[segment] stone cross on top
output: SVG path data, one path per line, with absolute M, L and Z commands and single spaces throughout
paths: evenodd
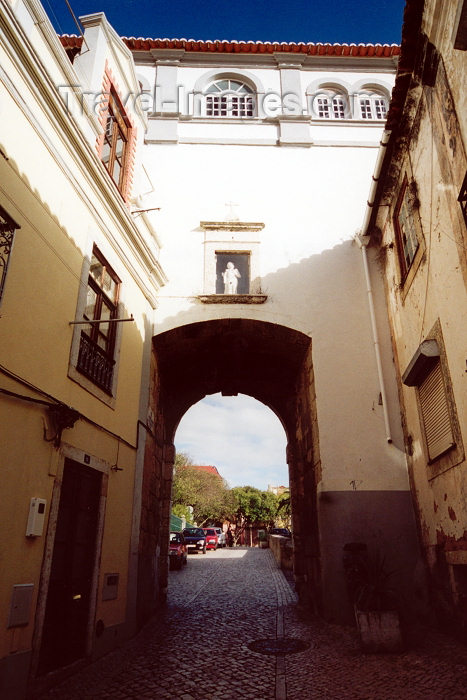
M 239 207 L 238 203 L 235 203 L 231 201 L 228 202 L 224 204 L 227 208 L 226 216 L 225 220 L 228 221 L 239 221 L 239 218 L 234 210 L 234 207 Z

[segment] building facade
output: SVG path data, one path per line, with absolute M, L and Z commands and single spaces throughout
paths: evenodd
M 141 175 L 141 154 L 147 117 L 137 104 L 122 105 L 122 93 L 139 91 L 130 52 L 106 22 L 89 20 L 87 36 L 88 52 L 80 65 L 72 65 L 39 2 L 20 1 L 1 4 L 0 108 L 2 124 L 0 151 L 0 238 L 1 316 L 0 355 L 1 468 L 4 505 L 1 522 L 0 647 L 0 695 L 10 698 L 23 697 L 26 686 L 83 657 L 101 654 L 136 630 L 136 587 L 140 533 L 139 505 L 146 436 L 155 430 L 146 411 L 153 316 L 157 295 L 165 279 L 159 263 L 159 241 L 148 217 L 133 214 L 140 194 L 147 186 Z M 89 96 L 99 104 L 95 110 Z
M 364 233 L 377 252 L 386 280 L 386 291 L 403 418 L 406 451 L 421 540 L 430 582 L 431 607 L 438 623 L 465 631 L 467 620 L 467 562 L 466 459 L 465 455 L 467 415 L 466 367 L 467 263 L 466 94 L 467 4 L 458 1 L 442 2 L 407 2 L 404 23 L 401 60 L 387 126 L 387 143 L 374 189 L 374 206 Z
M 144 164 L 155 189 L 145 200 L 144 207 L 161 207 L 157 215 L 164 242 L 161 259 L 170 280 L 159 296 L 155 322 L 152 406 L 158 424 L 163 425 L 164 453 L 158 468 L 167 469 L 178 423 L 187 409 L 209 393 L 248 394 L 268 405 L 279 417 L 287 435 L 295 558 L 295 581 L 302 600 L 333 620 L 351 621 L 343 563 L 346 544 L 362 543 L 371 551 L 383 551 L 392 568 L 400 569 L 408 589 L 423 587 L 408 476 L 382 279 L 377 268 L 365 266 L 354 233 L 361 227 L 370 180 L 377 159 L 399 53 L 398 46 L 360 46 L 176 40 L 127 39 L 149 110 Z
M 411 489 L 422 466 L 412 457 L 407 471 L 408 444 L 417 452 L 417 435 L 406 427 L 417 407 L 399 379 L 418 348 L 411 350 L 419 333 L 404 316 L 409 306 L 385 294 L 391 273 L 381 274 L 381 249 L 368 214 L 359 239 L 372 172 L 380 172 L 389 135 L 384 129 L 400 53 L 398 46 L 287 44 L 119 38 L 101 13 L 80 18 L 85 35 L 58 37 L 37 0 L 11 0 L 2 4 L 0 182 L 1 281 L 0 396 L 3 481 L 7 499 L 0 540 L 7 573 L 0 586 L 2 690 L 17 698 L 47 683 L 69 663 L 97 657 L 133 634 L 164 600 L 167 587 L 171 492 L 176 428 L 187 409 L 208 394 L 249 394 L 272 408 L 287 433 L 296 584 L 301 600 L 331 620 L 350 622 L 352 610 L 346 587 L 344 557 L 354 543 L 383 554 L 399 576 L 413 609 L 423 608 L 424 571 L 419 552 Z M 432 334 L 420 339 L 447 349 L 452 333 L 427 306 L 422 326 Z M 407 198 L 415 196 L 410 171 L 394 206 L 399 222 L 409 220 Z M 446 454 L 460 456 L 461 399 L 457 398 L 456 444 Z M 459 507 L 452 502 L 450 537 L 460 536 Z M 423 221 L 410 240 L 423 269 L 423 249 L 416 245 Z M 401 323 L 406 325 L 403 339 L 394 333 Z

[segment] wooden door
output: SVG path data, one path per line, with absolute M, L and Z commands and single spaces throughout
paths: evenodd
M 38 673 L 42 674 L 67 665 L 84 656 L 86 651 L 86 641 L 89 618 L 92 578 L 96 553 L 98 519 L 102 477 L 101 473 L 85 466 L 67 459 L 65 463 L 59 506 L 58 516 L 46 606 Z

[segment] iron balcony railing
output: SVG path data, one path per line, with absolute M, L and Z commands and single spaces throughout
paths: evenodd
M 80 345 L 77 367 L 78 371 L 87 377 L 94 383 L 106 392 L 111 395 L 113 374 L 115 361 L 109 358 L 103 349 L 89 338 L 84 331 L 81 332 Z

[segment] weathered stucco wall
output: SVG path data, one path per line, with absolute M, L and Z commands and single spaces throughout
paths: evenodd
M 425 558 L 429 570 L 433 612 L 439 624 L 465 627 L 465 609 L 467 558 L 467 473 L 465 456 L 467 403 L 465 360 L 467 341 L 467 231 L 458 198 L 467 168 L 466 149 L 465 52 L 453 49 L 454 19 L 459 2 L 443 3 L 428 2 L 425 7 L 421 28 L 428 36 L 420 35 L 420 46 L 428 47 L 426 54 L 418 56 L 410 85 L 386 178 L 385 200 L 390 206 L 380 209 L 377 224 L 382 233 L 379 257 L 383 265 L 386 282 L 389 313 L 397 367 L 410 476 Z M 454 445 L 439 457 L 429 460 L 417 387 L 403 385 L 401 379 L 421 342 L 427 339 L 435 339 L 438 345 Z M 394 218 L 394 214 L 405 177 L 411 188 L 411 206 L 415 220 L 419 222 L 419 247 L 406 277 L 402 276 Z

